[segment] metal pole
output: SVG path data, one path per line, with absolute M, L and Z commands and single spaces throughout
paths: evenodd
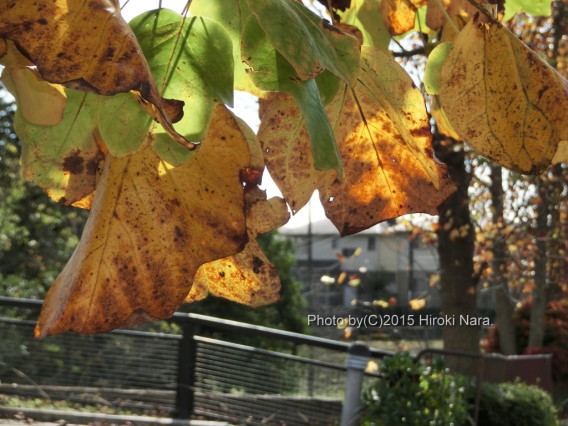
M 344 399 L 341 417 L 341 426 L 353 426 L 357 424 L 357 419 L 358 409 L 361 403 L 361 395 L 364 373 L 370 358 L 370 350 L 368 346 L 361 342 L 356 342 L 349 347 L 346 363 L 347 370 Z
M 178 352 L 178 372 L 175 413 L 175 418 L 186 420 L 190 418 L 193 412 L 194 402 L 194 386 L 196 374 L 196 368 L 197 346 L 193 338 L 195 333 L 196 326 L 188 320 L 181 322 L 183 329 L 182 339 L 180 340 Z

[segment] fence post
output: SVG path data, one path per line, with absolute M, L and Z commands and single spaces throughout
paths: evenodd
M 370 350 L 368 346 L 361 342 L 355 342 L 349 348 L 346 363 L 347 371 L 343 406 L 341 416 L 341 426 L 351 426 L 356 425 L 356 421 L 359 407 L 361 403 L 361 395 L 364 373 L 370 357 Z
M 178 353 L 178 370 L 176 399 L 175 414 L 175 418 L 186 420 L 190 418 L 193 412 L 194 402 L 194 386 L 196 374 L 196 368 L 197 346 L 193 338 L 197 327 L 188 319 L 181 322 L 183 333 L 179 344 Z

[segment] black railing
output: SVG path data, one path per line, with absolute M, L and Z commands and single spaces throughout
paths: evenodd
M 176 313 L 169 321 L 181 327 L 181 335 L 128 330 L 116 330 L 105 335 L 85 336 L 67 334 L 36 341 L 31 336 L 42 301 L 0 297 L 0 308 L 9 308 L 12 318 L 0 318 L 0 333 L 19 332 L 20 345 L 29 353 L 13 362 L 28 376 L 29 380 L 17 379 L 20 385 L 10 390 L 36 396 L 38 389 L 48 389 L 52 399 L 81 400 L 81 386 L 91 391 L 103 389 L 114 404 L 125 407 L 149 409 L 153 407 L 181 420 L 196 416 L 238 422 L 247 419 L 247 424 L 305 424 L 308 418 L 311 424 L 329 424 L 339 420 L 345 384 L 346 360 L 350 344 L 332 340 L 195 314 Z M 289 342 L 296 353 L 263 349 L 214 338 L 219 332 L 239 336 L 253 336 L 264 341 Z M 380 358 L 394 353 L 371 348 L 371 356 Z M 0 351 L 0 361 L 16 348 L 3 347 Z M 28 314 L 26 319 L 14 319 L 14 311 Z M 71 389 L 72 395 L 61 394 L 66 389 Z M 48 364 L 50 356 L 55 368 Z M 8 392 L 3 386 L 0 391 Z

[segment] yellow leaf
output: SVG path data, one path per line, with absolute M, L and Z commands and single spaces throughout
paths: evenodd
M 105 332 L 120 326 L 131 326 L 150 319 L 169 317 L 189 293 L 193 277 L 201 264 L 239 252 L 246 242 L 243 186 L 239 177 L 241 170 L 249 164 L 248 145 L 234 119 L 223 105 L 215 108 L 211 127 L 201 149 L 182 166 L 174 168 L 160 160 L 151 147 L 132 155 L 116 158 L 108 154 L 89 217 L 80 244 L 48 293 L 35 333 L 39 337 L 70 331 L 85 333 Z
M 430 277 L 429 282 L 429 286 L 431 287 L 435 287 L 440 281 L 440 275 L 438 274 L 432 274 Z
M 246 219 L 248 229 L 249 241 L 242 252 L 231 256 L 202 265 L 196 274 L 193 286 L 184 303 L 190 303 L 204 298 L 210 294 L 250 306 L 256 307 L 274 303 L 279 300 L 280 280 L 277 270 L 265 256 L 256 240 L 256 236 L 260 233 L 264 233 L 283 225 L 289 220 L 289 214 L 284 200 L 277 197 L 267 200 L 264 191 L 257 190 L 256 196 L 246 193 L 247 207 Z
M 516 172 L 531 174 L 540 174 L 551 164 L 568 160 L 568 153 L 563 150 L 557 152 L 560 143 L 568 141 L 568 130 L 566 115 L 568 108 L 568 82 L 522 43 L 506 28 L 498 24 L 491 25 L 469 22 L 457 39 L 442 68 L 440 94 L 441 104 L 448 118 L 461 138 L 480 154 Z
M 413 299 L 409 301 L 409 304 L 412 310 L 420 310 L 425 307 L 426 303 L 426 300 L 424 299 Z

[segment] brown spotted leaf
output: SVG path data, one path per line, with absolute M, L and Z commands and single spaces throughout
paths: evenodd
M 260 190 L 257 186 L 258 182 L 250 182 L 250 179 L 243 179 L 246 184 L 245 192 L 247 229 L 249 238 L 249 242 L 241 253 L 202 265 L 196 274 L 193 286 L 185 301 L 187 303 L 203 299 L 209 295 L 225 298 L 232 301 L 254 307 L 266 305 L 278 301 L 280 288 L 280 279 L 276 269 L 265 256 L 256 240 L 257 235 L 265 233 L 282 226 L 290 219 L 286 203 L 282 198 L 276 197 L 267 200 L 265 191 Z M 253 171 L 263 172 L 264 166 L 259 144 L 254 134 L 241 120 L 240 125 L 249 142 L 249 148 L 251 152 L 251 164 L 246 173 Z
M 306 135 L 298 112 L 285 102 L 287 98 L 279 98 L 267 107 L 259 133 L 264 148 L 268 169 L 288 202 L 307 201 L 314 190 L 318 189 L 327 215 L 343 235 L 358 232 L 382 221 L 409 213 L 420 212 L 436 214 L 438 207 L 455 189 L 446 175 L 445 168 L 433 158 L 429 122 L 422 95 L 402 68 L 386 54 L 371 48 L 363 48 L 357 85 L 352 90 L 344 85 L 327 109 L 345 166 L 345 178 L 341 181 L 306 166 L 310 164 Z M 299 203 L 291 208 L 298 209 L 302 207 Z
M 131 29 L 122 18 L 116 2 L 112 0 L 23 0 L 13 1 L 0 1 L 0 37 L 13 41 L 20 51 L 36 65 L 39 73 L 46 81 L 60 84 L 76 89 L 107 95 L 130 91 L 139 97 L 146 110 L 154 119 L 158 120 L 175 140 L 188 147 L 195 147 L 175 131 L 161 104 L 160 98 L 145 58 Z
M 166 318 L 176 310 L 190 290 L 193 278 L 198 268 L 204 263 L 239 252 L 246 242 L 244 194 L 239 175 L 241 170 L 249 164 L 248 146 L 235 121 L 225 107 L 220 105 L 215 110 L 211 128 L 198 153 L 181 166 L 174 168 L 159 159 L 151 148 L 120 158 L 108 155 L 97 189 L 92 209 L 80 243 L 70 260 L 48 293 L 36 330 L 36 336 L 41 337 L 68 331 L 87 333 L 105 332 L 126 324 L 130 326 L 152 318 Z
M 70 205 L 84 198 L 94 191 L 96 183 L 96 174 L 99 162 L 105 157 L 97 142 L 98 134 L 96 120 L 97 102 L 96 95 L 66 89 L 67 97 L 62 119 L 56 125 L 46 126 L 35 124 L 28 121 L 22 116 L 22 112 L 18 108 L 14 120 L 14 127 L 22 143 L 21 165 L 24 178 L 42 187 L 53 200 L 62 202 L 66 205 Z
M 568 82 L 505 28 L 499 25 L 487 25 L 470 21 L 459 35 L 442 68 L 440 83 L 440 96 L 441 104 L 450 122 L 460 137 L 480 154 L 495 161 L 504 166 L 519 173 L 540 174 L 551 164 L 568 160 L 563 148 L 558 152 L 559 144 L 563 147 L 568 141 L 568 129 L 566 115 L 568 108 Z
M 220 297 L 249 306 L 257 307 L 277 302 L 280 296 L 280 278 L 278 272 L 272 263 L 266 257 L 256 240 L 257 233 L 264 233 L 283 225 L 289 220 L 289 215 L 285 201 L 277 196 L 267 201 L 264 191 L 257 190 L 259 198 L 255 201 L 247 201 L 247 223 L 249 235 L 249 241 L 242 252 L 232 256 L 202 265 L 196 274 L 194 284 L 185 302 L 188 303 L 203 299 L 209 295 Z M 250 200 L 248 194 L 246 200 Z
M 267 168 L 294 214 L 307 204 L 315 189 L 326 182 L 331 184 L 335 178 L 337 172 L 333 171 L 318 172 L 315 168 L 312 156 L 312 149 L 307 129 L 303 122 L 301 112 L 292 96 L 284 93 L 276 93 L 270 100 L 262 103 L 262 119 L 259 129 L 258 136 L 261 143 Z

